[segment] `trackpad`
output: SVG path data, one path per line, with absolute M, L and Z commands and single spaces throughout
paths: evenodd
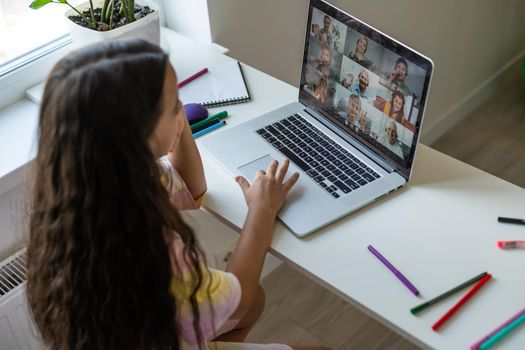
M 238 167 L 238 170 L 245 176 L 247 180 L 251 183 L 255 177 L 256 171 L 261 170 L 266 171 L 270 163 L 274 158 L 270 155 L 266 155 L 248 163 Z

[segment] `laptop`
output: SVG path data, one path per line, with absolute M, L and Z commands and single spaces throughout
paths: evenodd
M 336 220 L 403 187 L 410 180 L 434 64 L 430 59 L 356 18 L 321 0 L 310 0 L 298 101 L 201 140 L 201 146 L 234 175 L 243 175 L 251 182 L 258 170 L 266 170 L 271 160 L 289 158 L 291 162 L 287 177 L 297 171 L 301 175 L 277 217 L 297 236 L 303 237 Z

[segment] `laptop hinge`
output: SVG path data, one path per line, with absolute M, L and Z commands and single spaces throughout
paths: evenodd
M 312 109 L 303 104 L 305 107 L 304 111 L 314 118 L 319 122 L 343 139 L 361 152 L 375 163 L 386 171 L 391 173 L 397 170 L 391 166 L 387 163 L 380 157 L 358 141 L 350 135 L 342 130 L 326 118 Z

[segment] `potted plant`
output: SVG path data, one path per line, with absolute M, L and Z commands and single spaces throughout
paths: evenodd
M 73 6 L 66 0 L 35 0 L 31 3 L 30 7 L 34 9 L 38 9 L 50 3 L 67 5 L 70 9 L 64 14 L 68 19 L 68 23 L 74 46 L 78 47 L 83 46 L 104 40 L 119 39 L 137 37 L 158 45 L 160 44 L 160 35 L 159 12 L 158 6 L 153 2 L 149 0 L 89 0 L 77 6 Z

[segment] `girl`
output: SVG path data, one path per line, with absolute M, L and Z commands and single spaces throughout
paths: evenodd
M 386 101 L 384 108 L 383 113 L 390 117 L 392 119 L 399 123 L 406 123 L 408 122 L 404 115 L 405 97 L 399 90 L 395 90 L 392 94 L 391 101 Z
M 260 171 L 251 185 L 242 176 L 237 179 L 250 209 L 227 273 L 209 269 L 191 228 L 184 223 L 174 205 L 182 209 L 196 206 L 196 200 L 207 190 L 202 163 L 178 96 L 176 75 L 165 54 L 157 47 L 139 40 L 99 44 L 70 54 L 56 65 L 48 78 L 40 110 L 40 126 L 30 222 L 30 242 L 28 248 L 28 277 L 27 292 L 30 306 L 44 345 L 51 349 L 202 349 L 213 345 L 218 349 L 291 349 L 284 345 L 240 345 L 263 310 L 264 295 L 258 283 L 265 253 L 271 242 L 275 217 L 288 192 L 298 179 L 298 173 L 283 182 L 288 165 L 271 164 L 266 172 Z

